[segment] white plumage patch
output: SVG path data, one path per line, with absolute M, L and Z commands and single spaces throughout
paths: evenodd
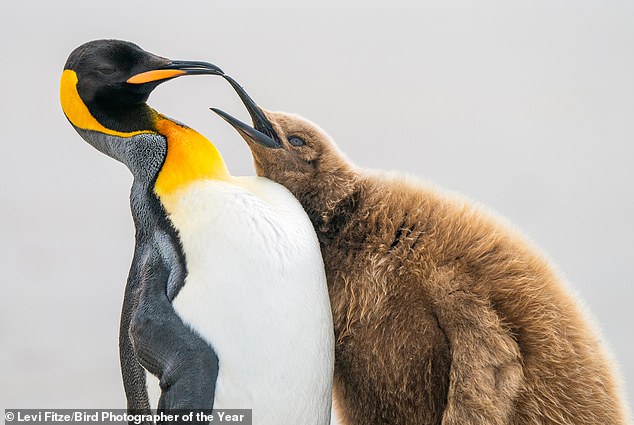
M 252 408 L 254 423 L 329 424 L 333 361 L 333 328 L 324 270 L 318 243 L 311 223 L 297 200 L 282 186 L 260 177 L 241 177 L 227 182 L 211 180 L 195 182 L 177 193 L 169 203 L 169 217 L 178 232 L 184 250 L 188 273 L 185 284 L 173 302 L 176 311 L 185 322 L 213 347 L 219 358 L 220 367 L 214 404 L 214 408 Z

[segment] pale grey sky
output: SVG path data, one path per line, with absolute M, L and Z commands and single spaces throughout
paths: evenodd
M 11 2 L 4 4 L 0 28 L 0 131 L 3 153 L 0 157 L 0 255 L 3 291 L 0 324 L 2 376 L 0 407 L 122 407 L 124 402 L 117 352 L 118 315 L 133 246 L 133 231 L 127 201 L 131 178 L 124 167 L 84 143 L 65 120 L 58 103 L 58 81 L 67 55 L 79 44 L 98 37 L 127 39 L 154 53 L 176 59 L 206 60 L 215 63 L 239 80 L 263 107 L 301 113 L 326 129 L 353 161 L 364 166 L 410 172 L 488 205 L 515 224 L 549 255 L 591 312 L 621 368 L 631 404 L 634 379 L 633 305 L 634 291 L 634 189 L 634 4 L 631 0 L 595 1 L 502 0 L 429 2 L 425 1 L 275 1 L 93 2 L 62 0 L 54 2 Z M 158 88 L 149 101 L 156 109 L 198 129 L 217 144 L 234 174 L 253 174 L 250 153 L 236 133 L 206 108 L 215 106 L 247 118 L 236 96 L 221 79 L 201 77 L 175 80 Z

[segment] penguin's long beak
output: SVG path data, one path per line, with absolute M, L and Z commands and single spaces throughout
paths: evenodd
M 197 61 L 171 61 L 166 65 L 153 69 L 138 73 L 130 77 L 126 82 L 130 84 L 142 84 L 166 80 L 185 75 L 199 75 L 203 74 L 214 75 L 224 75 L 224 72 L 218 67 L 210 63 Z
M 218 114 L 241 134 L 248 137 L 263 146 L 270 148 L 281 148 L 282 144 L 274 130 L 272 125 L 263 112 L 241 86 L 232 78 L 227 75 L 222 75 L 232 86 L 242 101 L 248 111 L 253 123 L 253 127 L 250 126 L 221 110 L 216 108 L 209 108 L 214 112 Z

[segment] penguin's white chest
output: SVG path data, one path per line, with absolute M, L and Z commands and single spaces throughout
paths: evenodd
M 170 202 L 169 215 L 182 243 L 187 269 L 186 283 L 173 301 L 175 310 L 183 320 L 214 348 L 219 358 L 219 372 L 214 403 L 215 408 L 253 408 L 254 424 L 298 423 L 305 424 L 329 424 L 333 361 L 333 327 L 324 271 L 319 246 L 310 221 L 297 201 L 286 189 L 263 178 L 239 178 L 232 182 L 204 181 L 194 183 L 180 193 L 175 202 Z

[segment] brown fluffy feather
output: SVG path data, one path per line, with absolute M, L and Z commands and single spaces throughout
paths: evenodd
M 249 141 L 258 174 L 282 183 L 299 199 L 312 221 L 320 241 L 327 275 L 336 335 L 335 400 L 340 418 L 347 424 L 621 424 L 627 422 L 615 375 L 597 336 L 571 294 L 544 258 L 515 231 L 474 204 L 407 178 L 365 171 L 352 166 L 336 149 L 327 135 L 313 124 L 297 116 L 278 112 L 266 112 L 281 140 L 297 135 L 307 143 L 297 148 L 284 141 L 284 149 L 268 149 Z

